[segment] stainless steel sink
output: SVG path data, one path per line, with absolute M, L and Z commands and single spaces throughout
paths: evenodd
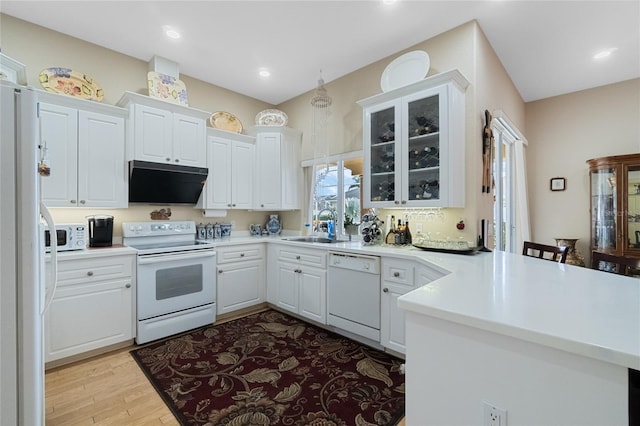
M 304 237 L 298 237 L 284 238 L 284 240 L 289 241 L 299 242 L 316 243 L 333 243 L 346 242 L 342 240 L 332 239 L 330 239 L 325 237 L 313 236 L 308 236 Z

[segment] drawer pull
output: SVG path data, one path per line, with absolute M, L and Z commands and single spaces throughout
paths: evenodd
M 129 283 L 128 282 L 125 286 L 125 288 L 131 288 L 131 284 Z
M 298 254 L 296 257 L 297 260 L 300 260 L 301 258 L 300 254 L 299 256 Z
M 240 257 L 244 257 L 245 255 L 246 254 L 242 253 L 241 252 Z
M 219 274 L 222 274 L 223 272 L 222 268 L 221 270 L 220 268 L 218 271 Z
M 386 293 L 390 290 L 387 288 L 383 288 L 383 292 Z
M 88 271 L 87 274 L 89 276 L 93 276 L 94 274 L 94 272 L 92 271 Z
M 394 272 L 393 276 L 397 278 L 398 277 L 400 276 L 400 273 L 396 271 L 397 272 Z

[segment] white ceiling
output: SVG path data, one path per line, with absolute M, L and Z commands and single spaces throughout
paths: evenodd
M 0 12 L 38 24 L 146 61 L 156 54 L 178 62 L 182 73 L 275 105 L 314 88 L 321 68 L 324 79 L 328 82 L 473 19 L 477 20 L 525 101 L 530 101 L 640 77 L 640 0 L 611 1 L 519 1 L 515 0 L 469 1 L 417 1 L 401 0 L 392 5 L 384 5 L 380 0 L 360 1 L 110 1 L 19 1 L 1 0 Z M 162 25 L 170 25 L 181 31 L 183 37 L 177 41 L 165 38 Z M 600 49 L 617 47 L 607 61 L 596 61 L 591 58 Z M 267 79 L 259 78 L 257 73 L 260 67 L 267 67 L 273 75 Z

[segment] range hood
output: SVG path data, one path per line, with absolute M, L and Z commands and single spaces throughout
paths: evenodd
M 196 204 L 199 198 L 208 175 L 208 168 L 203 168 L 133 160 L 129 162 L 129 202 L 161 204 Z

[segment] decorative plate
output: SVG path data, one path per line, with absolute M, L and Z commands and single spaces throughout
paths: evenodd
M 171 76 L 151 71 L 148 74 L 148 82 L 149 96 L 161 99 L 173 103 L 185 106 L 188 106 L 188 98 L 185 84 L 180 80 L 172 76 Z
M 422 80 L 426 75 L 430 66 L 430 58 L 426 51 L 416 50 L 402 55 L 391 62 L 385 69 L 381 77 L 381 90 L 385 92 Z
M 286 126 L 288 119 L 287 115 L 282 111 L 275 109 L 268 109 L 260 112 L 256 115 L 255 120 L 256 125 L 269 126 Z
M 266 228 L 270 235 L 279 234 L 281 231 L 281 225 L 277 215 L 270 215 L 270 219 L 267 223 Z
M 53 67 L 42 70 L 39 76 L 39 80 L 43 88 L 48 91 L 100 102 L 103 100 L 104 95 L 103 88 L 88 75 L 67 68 L 59 67 Z
M 212 114 L 209 119 L 209 123 L 211 127 L 221 130 L 237 133 L 241 133 L 243 129 L 242 124 L 238 118 L 231 113 L 219 111 Z

